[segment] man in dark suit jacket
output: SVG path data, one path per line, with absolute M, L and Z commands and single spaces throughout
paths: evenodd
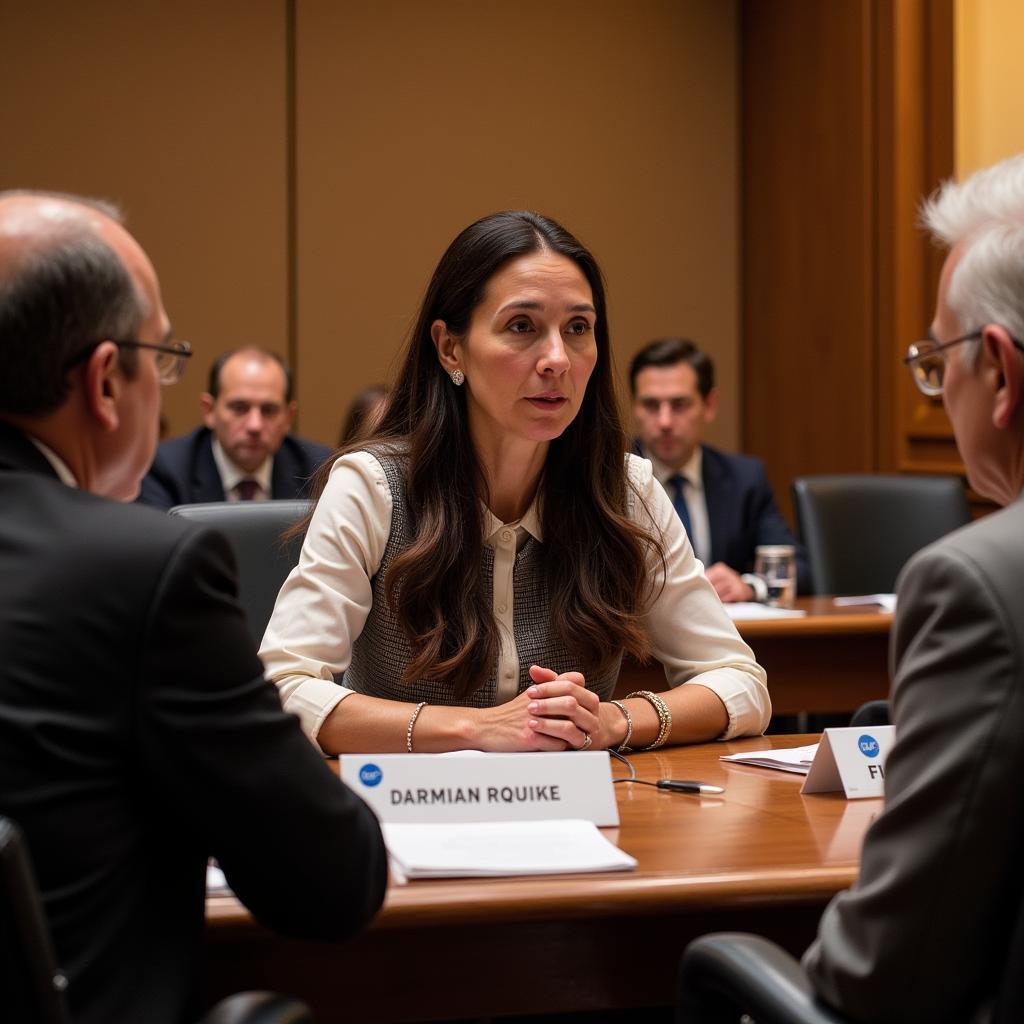
M 634 418 L 638 433 L 636 451 L 653 462 L 655 471 L 682 517 L 696 554 L 706 565 L 706 573 L 723 602 L 762 600 L 766 595 L 765 583 L 753 574 L 756 547 L 763 545 L 792 545 L 796 552 L 798 592 L 810 591 L 810 576 L 806 555 L 779 511 L 762 463 L 753 457 L 725 453 L 702 442 L 705 426 L 715 418 L 718 397 L 712 360 L 691 341 L 669 337 L 651 343 L 636 353 L 629 369 Z
M 162 442 L 142 486 L 139 502 L 164 509 L 180 504 L 200 502 L 296 498 L 308 495 L 310 478 L 331 453 L 329 447 L 289 434 L 296 410 L 290 374 L 277 354 L 257 348 L 246 347 L 221 354 L 210 368 L 208 390 L 200 398 L 205 425 L 181 437 Z
M 27 837 L 59 963 L 68 979 L 67 998 L 75 1024 L 133 1021 L 178 1024 L 197 1017 L 206 860 L 216 855 L 238 897 L 268 926 L 305 938 L 343 939 L 368 921 L 383 899 L 387 867 L 378 825 L 366 806 L 333 776 L 265 679 L 236 597 L 233 562 L 226 540 L 216 534 L 131 503 L 156 445 L 160 386 L 179 377 L 189 348 L 174 340 L 151 263 L 111 211 L 88 201 L 36 194 L 0 193 L 0 572 L 0 812 L 18 821 Z

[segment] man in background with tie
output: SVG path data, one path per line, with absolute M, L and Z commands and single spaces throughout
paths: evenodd
M 726 453 L 702 443 L 705 429 L 716 415 L 718 397 L 712 360 L 691 341 L 679 338 L 663 338 L 650 343 L 635 355 L 630 368 L 630 385 L 637 436 L 635 451 L 653 462 L 654 470 L 672 500 L 709 579 L 723 602 L 763 600 L 766 595 L 765 583 L 753 574 L 755 551 L 758 545 L 793 545 L 796 552 L 798 593 L 811 590 L 806 556 L 779 511 L 761 462 L 751 457 Z
M 160 508 L 196 502 L 285 499 L 306 497 L 310 478 L 331 453 L 327 446 L 288 434 L 296 411 L 289 372 L 277 354 L 258 348 L 246 347 L 224 353 L 216 359 L 210 370 L 208 390 L 200 396 L 204 425 L 183 436 L 160 443 L 151 469 L 143 481 L 139 502 Z

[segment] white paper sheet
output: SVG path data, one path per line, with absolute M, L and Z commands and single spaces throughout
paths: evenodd
M 219 895 L 230 894 L 231 890 L 226 880 L 224 873 L 215 862 L 211 861 L 207 865 L 206 885 L 207 893 L 211 895 Z
M 422 878 L 507 876 L 624 870 L 634 869 L 636 861 L 605 838 L 591 822 L 574 819 L 555 820 L 454 823 L 384 823 L 381 827 L 390 857 L 401 873 L 410 879 Z
M 819 745 L 815 744 L 792 748 L 772 749 L 756 751 L 749 751 L 731 755 L 722 755 L 720 760 L 776 769 L 801 774 L 807 774 L 813 761 Z
M 806 616 L 806 611 L 799 609 L 789 609 L 770 606 L 754 602 L 737 602 L 724 604 L 724 609 L 733 621 L 797 618 Z
M 896 594 L 878 594 L 836 597 L 833 599 L 836 607 L 847 607 L 867 605 L 880 605 L 884 611 L 894 612 L 896 603 Z

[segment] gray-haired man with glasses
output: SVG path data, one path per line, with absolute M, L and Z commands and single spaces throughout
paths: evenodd
M 804 963 L 818 993 L 854 1020 L 981 1020 L 1005 971 L 1012 930 L 1022 911 L 1021 866 L 1024 861 L 1024 826 L 1018 810 L 1024 766 L 1024 357 L 1024 184 L 1024 154 L 942 188 L 924 207 L 924 223 L 948 250 L 929 339 L 911 346 L 906 362 L 923 393 L 942 396 L 972 487 L 1005 508 L 952 534 L 916 555 L 901 575 L 892 650 L 895 673 L 890 695 L 897 740 L 886 765 L 886 808 L 866 837 L 858 883 L 831 903 Z
M 14 819 L 26 835 L 75 1024 L 127 1021 L 173 1024 L 197 1018 L 206 860 L 216 855 L 236 893 L 265 924 L 304 938 L 344 938 L 370 918 L 382 900 L 387 869 L 379 829 L 369 809 L 333 777 L 265 678 L 236 596 L 232 556 L 223 537 L 127 501 L 135 496 L 156 447 L 160 386 L 178 379 L 189 347 L 174 340 L 152 264 L 111 208 L 92 201 L 42 194 L 0 192 L 0 814 Z M 7 991 L 12 963 L 0 963 L 0 990 Z

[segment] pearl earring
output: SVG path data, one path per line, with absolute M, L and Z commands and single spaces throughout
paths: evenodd
M 461 369 L 456 368 L 449 373 L 452 381 L 455 386 L 461 386 L 465 380 L 465 375 Z

